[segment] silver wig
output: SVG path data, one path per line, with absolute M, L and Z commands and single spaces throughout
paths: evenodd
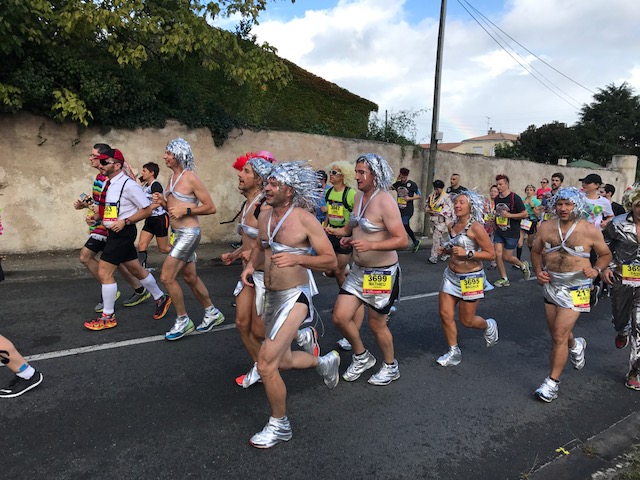
M 171 153 L 185 170 L 195 170 L 195 164 L 193 154 L 190 146 L 188 142 L 182 138 L 176 138 L 168 143 L 166 149 L 167 152 Z
M 264 183 L 268 179 L 270 174 L 274 167 L 274 164 L 262 157 L 253 157 L 246 162 L 252 167 L 255 174 L 259 176 Z
M 550 205 L 551 209 L 555 212 L 557 200 L 563 199 L 571 201 L 575 205 L 574 212 L 575 218 L 588 218 L 591 210 L 586 199 L 586 195 L 579 189 L 575 187 L 566 187 L 558 190 L 558 192 L 552 197 Z
M 273 178 L 280 184 L 288 186 L 293 189 L 293 194 L 292 205 L 309 210 L 315 209 L 322 196 L 323 193 L 317 178 L 316 172 L 310 167 L 306 161 L 291 161 L 282 163 L 276 164 L 268 175 L 269 179 Z
M 631 212 L 634 204 L 640 201 L 640 184 L 636 183 L 630 188 L 625 191 L 622 198 L 622 205 L 627 212 Z
M 471 220 L 477 222 L 484 223 L 483 217 L 486 200 L 481 194 L 475 191 L 471 190 L 462 191 L 453 197 L 452 202 L 455 202 L 456 199 L 461 196 L 466 196 L 468 200 L 470 207 L 470 216 Z M 455 221 L 459 220 L 454 215 Z
M 393 172 L 391 168 L 384 158 L 376 154 L 368 153 L 359 156 L 356 161 L 356 165 L 361 162 L 365 162 L 374 176 L 374 181 L 375 189 L 387 191 L 394 182 Z

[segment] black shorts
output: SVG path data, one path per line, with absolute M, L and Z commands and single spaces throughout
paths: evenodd
M 95 253 L 98 253 L 103 251 L 107 242 L 104 240 L 99 240 L 89 236 L 89 237 L 84 245 L 84 247 L 90 250 Z
M 119 265 L 125 262 L 138 259 L 138 254 L 134 244 L 137 237 L 137 228 L 134 224 L 125 226 L 123 230 L 119 232 L 110 231 L 105 247 L 102 254 L 101 259 L 114 265 Z
M 169 217 L 167 213 L 165 213 L 162 215 L 149 217 L 146 219 L 142 230 L 148 232 L 157 237 L 168 237 L 169 221 Z
M 336 254 L 343 254 L 350 255 L 354 249 L 350 246 L 344 247 L 340 245 L 340 240 L 342 237 L 330 234 L 327 234 L 328 237 Z

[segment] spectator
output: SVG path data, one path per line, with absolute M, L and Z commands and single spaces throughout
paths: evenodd
M 612 210 L 615 216 L 620 215 L 626 213 L 624 207 L 620 204 L 613 201 L 612 198 L 616 190 L 614 186 L 610 184 L 605 184 L 603 188 L 604 192 L 604 197 L 610 201 Z
M 549 185 L 549 181 L 547 178 L 543 178 L 540 183 L 541 187 L 540 188 L 536 190 L 536 199 L 541 200 L 546 193 L 551 192 L 551 189 Z

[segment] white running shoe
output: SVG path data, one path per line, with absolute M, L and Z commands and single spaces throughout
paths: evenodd
M 575 337 L 575 344 L 573 348 L 569 350 L 570 359 L 573 364 L 574 368 L 579 370 L 583 368 L 586 364 L 585 353 L 587 343 L 585 339 L 581 337 Z
M 376 361 L 375 357 L 367 350 L 359 356 L 352 354 L 352 362 L 342 376 L 344 380 L 349 382 L 357 380 L 365 371 L 371 368 L 375 365 Z
M 349 341 L 345 338 L 341 338 L 341 339 L 337 341 L 338 346 L 342 349 L 346 351 L 350 351 L 352 350 L 352 346 Z
M 378 372 L 370 377 L 368 383 L 373 385 L 384 386 L 390 384 L 391 382 L 400 378 L 399 366 L 397 360 L 394 359 L 394 362 L 391 366 L 384 362 L 382 366 Z
M 486 319 L 487 327 L 484 332 L 484 336 L 487 347 L 493 347 L 497 342 L 499 337 L 498 332 L 497 322 L 491 318 Z
M 449 366 L 454 366 L 458 365 L 461 361 L 461 349 L 456 345 L 450 347 L 449 351 L 437 359 L 437 363 L 444 367 Z

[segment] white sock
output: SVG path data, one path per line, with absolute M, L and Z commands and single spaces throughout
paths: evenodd
M 35 369 L 29 365 L 28 364 L 24 364 L 21 368 L 19 372 L 16 373 L 17 376 L 26 380 L 29 380 L 34 375 L 35 371 Z
M 147 289 L 152 295 L 155 300 L 159 300 L 164 294 L 160 288 L 159 288 L 155 279 L 151 273 L 147 277 L 139 281 L 141 285 Z
M 115 304 L 117 293 L 117 282 L 112 284 L 103 284 L 102 287 L 103 309 L 103 313 L 109 315 L 113 314 L 115 309 Z

